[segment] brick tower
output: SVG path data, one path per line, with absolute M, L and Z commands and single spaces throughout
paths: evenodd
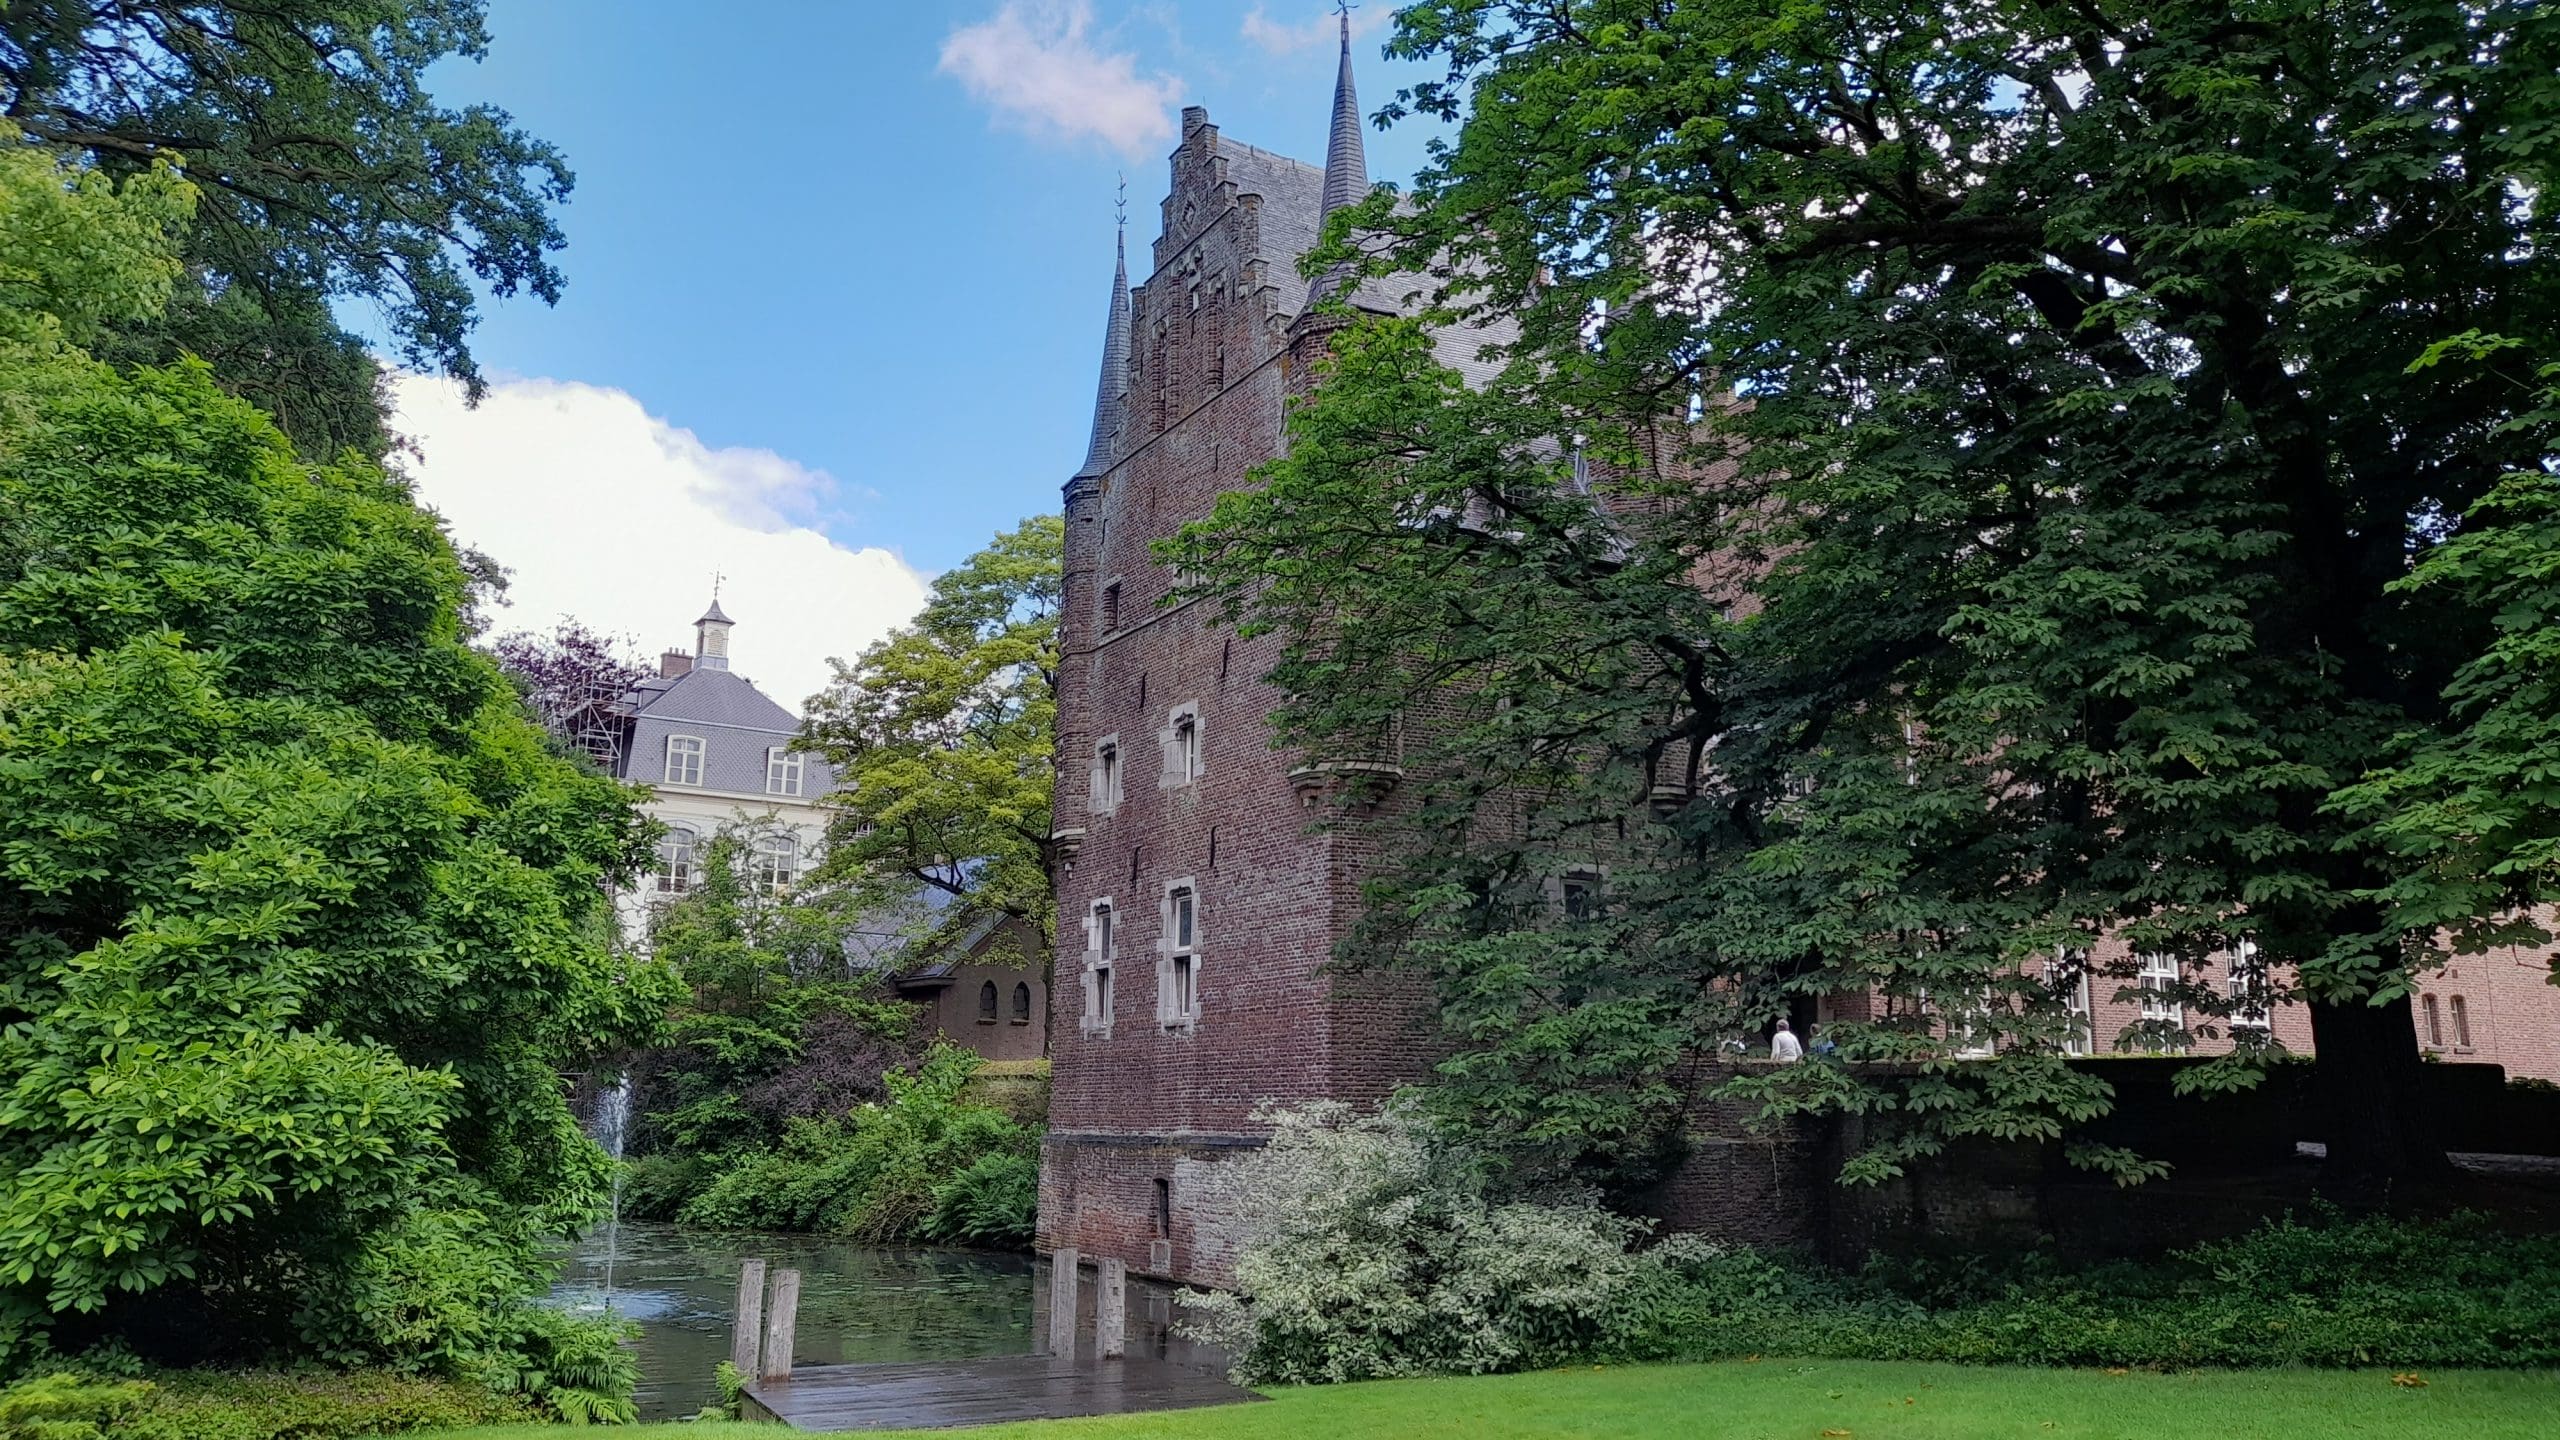
M 1273 639 L 1240 640 L 1195 606 L 1164 606 L 1170 576 L 1149 551 L 1283 448 L 1283 407 L 1342 319 L 1310 310 L 1340 279 L 1303 280 L 1296 266 L 1331 212 L 1369 193 L 1346 28 L 1323 169 L 1224 138 L 1200 107 L 1186 108 L 1146 280 L 1130 288 L 1124 249 L 1113 287 L 1089 454 L 1067 486 L 1056 813 L 1061 947 L 1051 1022 L 1054 1087 L 1040 1183 L 1040 1248 L 1068 1246 L 1168 1279 L 1214 1284 L 1231 1278 L 1235 1235 L 1215 1184 L 1218 1165 L 1262 1140 L 1250 1114 L 1261 1099 L 1371 1099 L 1419 1073 L 1430 1024 L 1419 998 L 1392 985 L 1320 974 L 1356 909 L 1360 835 L 1311 830 L 1328 776 L 1271 746 Z M 1362 309 L 1396 305 L 1371 281 L 1350 297 Z

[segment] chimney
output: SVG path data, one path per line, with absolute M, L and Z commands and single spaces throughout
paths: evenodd
M 669 648 L 662 653 L 659 670 L 659 678 L 675 678 L 688 674 L 692 666 L 692 657 L 688 652 L 681 649 Z

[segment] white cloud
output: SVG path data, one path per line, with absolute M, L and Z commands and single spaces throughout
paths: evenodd
M 830 679 L 829 655 L 849 658 L 915 613 L 925 596 L 925 580 L 889 550 L 846 548 L 804 523 L 836 488 L 834 479 L 765 449 L 708 447 L 692 433 L 650 414 L 626 391 L 541 378 L 494 383 L 478 408 L 465 407 L 458 384 L 402 373 L 393 380 L 398 428 L 420 448 L 411 466 L 420 499 L 442 515 L 459 541 L 485 551 L 513 571 L 507 606 L 493 616 L 493 629 L 545 631 L 567 614 L 603 634 L 630 637 L 649 658 L 670 645 L 692 649 L 692 627 L 720 573 L 722 606 L 735 620 L 733 667 L 793 710 Z
M 1270 20 L 1262 4 L 1256 3 L 1243 18 L 1242 33 L 1246 40 L 1270 54 L 1285 55 L 1320 47 L 1331 48 L 1339 44 L 1340 29 L 1337 15 L 1323 13 L 1293 24 Z M 1355 38 L 1377 31 L 1393 17 L 1392 7 L 1383 1 L 1353 9 L 1350 30 Z
M 1067 141 L 1096 138 L 1127 155 L 1142 156 L 1167 145 L 1176 135 L 1170 108 L 1180 95 L 1181 81 L 1167 74 L 1140 77 L 1133 52 L 1102 53 L 1090 37 L 1094 16 L 1090 0 L 1006 0 L 992 18 L 953 30 L 942 47 L 940 69 L 958 79 L 973 97 L 991 106 L 998 117 L 1040 138 Z

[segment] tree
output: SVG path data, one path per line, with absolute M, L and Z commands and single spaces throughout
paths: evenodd
M 483 383 L 467 344 L 480 288 L 501 298 L 524 290 L 556 302 L 563 279 L 548 257 L 565 243 L 549 208 L 565 200 L 573 179 L 559 154 L 493 107 L 441 108 L 426 89 L 427 72 L 446 57 L 480 58 L 488 43 L 481 0 L 294 0 L 265 4 L 164 0 L 21 0 L 0 10 L 0 111 L 37 141 L 83 155 L 106 174 L 136 173 L 168 159 L 197 187 L 202 212 L 186 254 L 192 281 L 161 314 L 118 333 L 108 358 L 165 362 L 189 352 L 211 361 L 227 386 L 268 408 L 307 451 L 324 458 L 348 443 L 379 457 L 385 444 L 376 367 L 360 341 L 339 329 L 327 308 L 331 298 L 359 298 L 383 310 L 406 364 L 459 377 L 476 397 Z
M 2528 813 L 2544 803 L 2482 726 L 2547 699 L 2482 679 L 2542 627 L 2499 623 L 2523 592 L 2486 574 L 2495 531 L 2531 517 L 2554 458 L 2551 415 L 2535 407 L 2560 301 L 2547 206 L 2560 27 L 2531 4 L 2370 4 L 1819 6 L 1433 0 L 1404 8 L 1393 50 L 1449 67 L 1389 108 L 1464 119 L 1401 211 L 1380 197 L 1341 223 L 1386 233 L 1393 263 L 1440 277 L 1446 318 L 1505 314 L 1502 378 L 1469 395 L 1400 321 L 1353 333 L 1259 495 L 1232 498 L 1177 551 L 1241 621 L 1282 631 L 1293 738 L 1336 744 L 1377 723 L 1384 699 L 1448 688 L 1481 698 L 1429 738 L 1403 865 L 1381 880 L 1369 954 L 1403 953 L 1437 973 L 1463 1042 L 1447 1076 L 1465 1103 L 1568 1145 L 1659 1130 L 1685 1056 L 1822 993 L 1880 993 L 1886 1012 L 1840 1031 L 1844 1053 L 1917 1066 L 1895 1082 L 1819 1066 L 1738 1087 L 1775 1109 L 1896 1109 L 1902 1127 L 1853 1174 L 1877 1176 L 1962 1134 L 2056 1135 L 2105 1106 L 2107 1087 L 2060 1065 L 2061 1002 L 2044 983 L 2109 933 L 2187 962 L 2249 946 L 2267 985 L 2310 1006 L 2338 1171 L 2365 1179 L 2441 1168 L 2414 1102 L 2413 970 L 2438 950 L 2448 891 L 2410 879 L 2447 856 L 2371 809 L 2368 773 L 2442 790 L 2457 752 Z M 1563 926 L 1535 903 L 1537 873 L 1577 847 L 1614 868 L 1609 902 Z M 2460 896 L 2463 907 L 2536 899 L 2551 872 L 2522 866 Z M 2242 1031 L 2234 1057 L 2188 1075 L 2204 1087 L 2249 1084 L 2271 1048 Z M 1995 1063 L 1958 1064 L 1958 1036 L 1998 1034 Z M 2074 1158 L 2133 1179 L 2138 1158 L 2081 1146 Z M 2179 996 L 2211 1026 L 2232 1000 L 2187 985 Z M 2174 1045 L 2174 1026 L 2147 1026 L 2123 1041 Z
M 574 619 L 564 617 L 548 637 L 518 631 L 499 637 L 489 648 L 503 672 L 516 684 L 545 730 L 563 745 L 592 753 L 609 738 L 618 746 L 624 717 L 616 713 L 621 699 L 651 673 L 647 666 L 627 652 L 622 642 L 598 634 Z
M 926 953 L 989 918 L 1019 922 L 1036 941 L 1039 954 L 1016 956 L 1020 963 L 1044 962 L 1052 944 L 1055 908 L 1049 873 L 1062 521 L 1046 516 L 1028 520 L 938 579 L 919 618 L 837 669 L 836 685 L 813 700 L 803 744 L 825 756 L 841 778 L 820 883 L 842 887 L 850 903 L 874 914 L 911 916 Z
M 0 1366 L 110 1338 L 160 1359 L 294 1354 L 456 1368 L 539 1363 L 567 1332 L 521 1307 L 548 1277 L 539 1244 L 594 1210 L 606 1163 L 569 1115 L 557 1074 L 595 1049 L 644 1038 L 666 1003 L 654 970 L 616 957 L 609 892 L 646 859 L 648 830 L 628 790 L 552 753 L 493 664 L 464 645 L 459 614 L 469 581 L 448 540 L 397 479 L 362 461 L 306 466 L 265 416 L 215 386 L 202 363 L 121 373 L 63 344 L 64 317 L 12 309 L 0 338 L 0 814 L 0 1166 Z M 30 146 L 0 151 L 0 237 L 45 230 L 101 273 L 149 277 L 175 259 L 161 225 L 174 191 L 140 177 L 115 188 Z

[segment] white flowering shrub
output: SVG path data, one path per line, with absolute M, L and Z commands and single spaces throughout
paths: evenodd
M 1325 1102 L 1259 1112 L 1275 1129 L 1269 1145 L 1235 1167 L 1233 1203 L 1244 1223 L 1235 1292 L 1187 1300 L 1191 1331 L 1227 1349 L 1239 1380 L 1249 1383 L 1331 1382 L 1432 1373 L 1480 1373 L 1556 1363 L 1589 1354 L 1610 1330 L 1611 1318 L 1659 1272 L 1656 1257 L 1632 1252 L 1649 1224 L 1611 1213 L 1584 1197 L 1541 1203 L 1491 1198 L 1480 1158 L 1436 1132 L 1409 1108 L 1393 1105 L 1371 1113 Z

